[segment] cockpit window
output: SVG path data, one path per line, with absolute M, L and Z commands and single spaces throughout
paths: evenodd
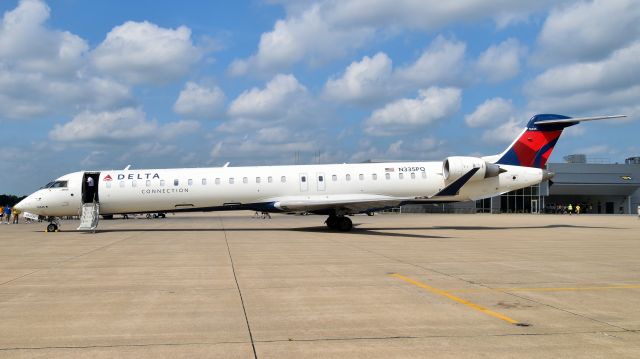
M 40 188 L 45 189 L 51 187 L 55 182 L 50 182 L 48 183 L 42 187 Z
M 51 186 L 51 188 L 67 188 L 68 181 L 55 181 Z

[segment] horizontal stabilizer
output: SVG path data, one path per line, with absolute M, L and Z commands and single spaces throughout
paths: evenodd
M 465 174 L 437 193 L 432 197 L 452 196 L 456 196 L 460 190 L 469 180 L 480 168 L 479 167 L 475 167 Z
M 597 116 L 591 117 L 571 118 L 561 119 L 541 120 L 534 122 L 537 125 L 555 124 L 564 123 L 573 123 L 589 121 L 608 119 L 623 118 L 628 116 L 625 115 L 611 115 L 607 116 Z

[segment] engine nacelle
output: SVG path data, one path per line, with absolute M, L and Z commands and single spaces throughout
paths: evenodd
M 453 156 L 445 159 L 443 163 L 443 175 L 446 180 L 456 180 L 474 168 L 480 168 L 471 178 L 470 181 L 474 181 L 497 176 L 501 173 L 505 171 L 495 164 L 487 162 L 480 158 L 473 157 Z

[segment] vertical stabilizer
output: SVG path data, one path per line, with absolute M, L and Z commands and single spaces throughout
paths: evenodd
M 627 117 L 623 115 L 573 118 L 567 116 L 554 114 L 539 114 L 532 117 L 528 122 L 527 126 L 509 147 L 501 154 L 483 158 L 487 161 L 499 164 L 531 167 L 544 168 L 563 130 L 580 122 L 607 119 Z

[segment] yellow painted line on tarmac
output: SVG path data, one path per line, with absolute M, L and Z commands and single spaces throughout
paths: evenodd
M 601 286 L 579 287 L 550 287 L 528 288 L 497 288 L 475 289 L 468 289 L 450 290 L 450 292 L 461 293 L 466 293 L 481 292 L 490 291 L 513 292 L 543 292 L 566 291 L 592 291 L 605 290 L 628 289 L 640 289 L 640 285 L 614 285 L 610 286 Z
M 464 305 L 475 310 L 479 311 L 491 316 L 502 320 L 515 325 L 521 325 L 526 326 L 526 324 L 522 324 L 516 320 L 502 314 L 496 312 L 474 303 L 464 299 L 458 297 L 448 292 L 431 286 L 408 277 L 396 273 L 389 275 L 421 288 L 450 299 L 456 302 Z

